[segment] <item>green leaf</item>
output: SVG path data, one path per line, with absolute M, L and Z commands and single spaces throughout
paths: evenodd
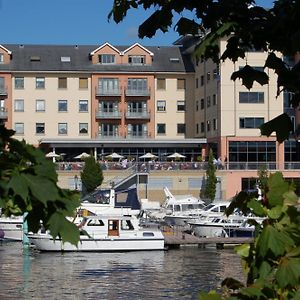
M 222 299 L 220 295 L 215 291 L 211 291 L 207 293 L 203 292 L 200 292 L 199 297 L 198 299 L 201 300 L 220 300 Z
M 272 268 L 268 262 L 265 261 L 264 260 L 259 268 L 259 276 L 261 279 L 265 279 L 272 271 Z
M 235 247 L 235 250 L 237 254 L 241 257 L 247 258 L 249 256 L 250 250 L 250 244 L 248 244 L 244 243 L 246 244 L 242 244 Z
M 29 175 L 24 175 L 25 180 L 28 182 L 29 188 L 33 196 L 37 199 L 45 204 L 46 204 L 47 201 L 53 201 L 57 199 L 58 197 L 58 192 L 55 185 L 54 185 L 52 181 L 47 180 L 46 178 L 34 176 L 35 175 L 27 174 Z
M 265 123 L 260 126 L 261 134 L 269 137 L 275 130 L 276 133 L 277 141 L 280 143 L 289 138 L 290 132 L 294 131 L 293 130 L 293 125 L 289 116 L 285 113 L 282 114 L 269 121 Z
M 251 66 L 247 65 L 245 67 L 240 70 L 235 72 L 231 75 L 231 79 L 235 81 L 237 78 L 242 79 L 242 84 L 248 88 L 250 90 L 253 86 L 254 81 L 256 81 L 260 84 L 263 85 L 268 83 L 269 79 L 268 75 L 264 72 L 253 69 Z
M 282 173 L 278 172 L 275 173 L 270 175 L 268 182 L 269 190 L 267 194 L 268 202 L 270 207 L 273 207 L 278 205 L 281 206 L 283 205 L 283 196 L 285 192 L 289 191 L 289 186 L 288 182 L 284 181 L 284 179 Z
M 8 188 L 13 190 L 14 194 L 17 195 L 18 195 L 24 199 L 26 199 L 28 196 L 28 184 L 26 180 L 23 175 L 16 171 L 12 172 L 11 178 L 7 185 Z
M 78 229 L 74 223 L 72 223 L 65 218 L 61 213 L 57 212 L 53 214 L 49 220 L 48 224 L 51 235 L 55 238 L 58 236 L 60 236 L 63 242 L 69 242 L 74 245 L 77 246 L 77 244 L 79 240 L 80 233 Z
M 253 213 L 257 216 L 261 217 L 265 216 L 265 211 L 263 205 L 262 206 L 261 202 L 257 201 L 257 199 L 252 199 L 248 202 L 247 206 L 251 209 L 252 209 Z
M 289 191 L 283 194 L 284 201 L 283 199 L 284 202 L 284 205 L 289 206 L 296 206 L 298 203 L 298 198 L 294 191 Z
M 280 262 L 275 276 L 278 282 L 279 287 L 283 288 L 283 289 L 289 286 L 292 287 L 297 285 L 300 281 L 300 258 L 283 258 Z
M 281 215 L 283 211 L 282 210 L 282 206 L 278 206 L 280 205 L 276 206 L 267 211 L 267 214 L 270 219 L 279 219 L 279 218 Z
M 248 287 L 243 289 L 240 291 L 240 295 L 241 293 L 242 295 L 250 297 L 250 299 L 264 299 L 264 295 L 261 290 L 261 288 L 253 287 Z
M 288 247 L 290 247 L 294 245 L 294 244 L 293 240 L 289 237 L 289 235 L 284 232 L 280 232 L 270 225 L 267 225 L 263 228 L 262 232 L 258 238 L 257 243 L 257 251 L 258 249 L 257 255 L 264 257 L 267 255 L 273 254 L 275 256 L 283 255 Z

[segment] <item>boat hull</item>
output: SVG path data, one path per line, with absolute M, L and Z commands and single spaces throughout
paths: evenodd
M 23 218 L 7 218 L 4 217 L 0 218 L 0 230 L 2 230 L 3 234 L 3 238 L 4 240 L 17 241 L 22 241 L 23 239 Z
M 35 245 L 38 250 L 43 251 L 75 251 L 98 252 L 121 251 L 132 251 L 155 250 L 164 250 L 164 239 L 162 235 L 158 235 L 147 239 L 141 237 L 131 238 L 110 237 L 101 239 L 94 239 L 86 237 L 82 237 L 78 243 L 77 247 L 67 242 L 65 243 L 58 239 L 54 240 L 51 236 L 47 235 L 33 234 L 29 234 L 28 236 L 31 243 Z
M 201 237 L 225 237 L 226 235 L 226 231 L 225 233 L 224 228 L 222 225 L 218 226 L 219 225 L 204 224 L 201 224 L 197 225 L 192 225 L 192 230 L 196 236 Z

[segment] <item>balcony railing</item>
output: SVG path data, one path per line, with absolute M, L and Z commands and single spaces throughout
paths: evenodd
M 133 110 L 131 111 L 127 111 L 125 115 L 127 119 L 150 119 L 150 113 L 146 111 L 137 111 Z
M 122 93 L 121 88 L 114 88 L 110 89 L 104 88 L 96 87 L 96 96 L 121 96 Z
M 113 131 L 106 131 L 108 132 L 98 133 L 98 138 L 105 139 L 117 139 L 121 138 L 119 134 L 120 133 L 117 133 Z
M 148 132 L 131 132 L 133 133 L 128 133 L 126 138 L 129 139 L 147 139 L 151 137 L 149 135 Z
M 105 110 L 98 110 L 100 111 L 96 111 L 96 118 L 99 119 L 120 119 L 122 115 L 122 113 L 121 112 L 117 110 L 113 111 Z
M 150 89 L 126 89 L 125 92 L 126 96 L 150 96 Z
M 8 117 L 8 113 L 6 108 L 2 107 L 0 109 L 0 119 L 2 120 L 6 120 Z

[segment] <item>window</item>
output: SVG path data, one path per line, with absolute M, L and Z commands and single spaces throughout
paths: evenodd
M 157 111 L 162 111 L 160 112 L 165 111 L 166 111 L 166 101 L 164 100 L 157 100 Z
M 148 85 L 147 83 L 147 79 L 139 78 L 129 78 L 128 81 L 128 90 L 132 90 L 143 91 L 147 90 Z
M 211 73 L 209 72 L 207 72 L 207 82 L 209 82 L 211 78 Z
M 62 134 L 64 135 L 68 133 L 67 130 L 67 123 L 58 123 L 58 134 Z
M 24 123 L 15 123 L 14 128 L 14 129 L 16 132 L 16 134 L 24 134 Z
M 200 79 L 196 78 L 196 88 L 200 87 L 199 86 L 199 80 Z
M 205 85 L 204 84 L 204 75 L 201 75 L 200 80 L 201 86 Z
M 217 68 L 213 70 L 213 79 L 219 79 L 219 67 L 217 67 Z
M 88 112 L 88 100 L 79 100 L 79 112 Z
M 24 100 L 22 99 L 15 99 L 14 102 L 14 111 L 17 112 L 24 112 Z
M 239 92 L 239 103 L 264 103 L 264 92 Z
M 36 134 L 45 134 L 45 123 L 36 123 Z
M 38 99 L 40 100 L 36 100 L 36 112 L 45 112 L 45 100 L 44 100 Z
M 36 89 L 44 89 L 45 87 L 45 78 L 43 77 L 36 77 Z
M 162 123 L 158 123 L 157 126 L 157 134 L 165 134 L 166 132 L 166 124 Z
M 67 87 L 67 78 L 63 77 L 59 77 L 61 78 L 58 78 L 58 88 L 61 89 L 66 89 Z
M 158 78 L 157 81 L 157 90 L 165 90 L 166 88 L 166 79 L 164 78 Z
M 202 134 L 205 130 L 204 122 L 201 122 L 201 132 Z
M 87 134 L 88 132 L 88 123 L 79 123 L 79 134 Z
M 217 130 L 217 119 L 213 119 L 213 130 Z
M 120 94 L 119 83 L 119 79 L 117 78 L 99 78 L 98 81 L 98 87 L 100 92 L 106 95 L 107 94 L 114 95 L 118 95 Z
M 128 57 L 128 63 L 131 64 L 145 64 L 145 56 L 143 55 L 131 55 L 129 56 Z
M 24 77 L 15 77 L 14 83 L 15 87 L 15 89 L 24 89 Z
M 4 54 L 0 53 L 0 63 L 3 63 L 4 61 Z
M 196 134 L 199 134 L 199 123 L 197 123 L 196 126 Z
M 199 100 L 196 100 L 196 111 L 199 111 Z
M 216 94 L 213 94 L 213 102 L 212 100 L 214 107 L 216 104 Z
M 61 56 L 61 62 L 71 62 L 71 57 L 69 56 Z
M 185 89 L 185 79 L 177 79 L 177 88 L 178 90 L 183 89 Z
M 88 87 L 88 78 L 79 78 L 79 89 L 87 89 Z
M 184 100 L 181 100 L 177 101 L 177 111 L 185 111 L 185 101 Z
M 252 128 L 257 128 L 264 123 L 264 118 L 260 117 L 247 117 L 245 118 L 240 118 L 240 127 L 241 129 Z
M 207 131 L 210 131 L 211 127 L 210 129 L 210 121 L 208 119 L 207 124 Z
M 113 54 L 102 54 L 98 56 L 99 59 L 99 63 L 104 64 L 114 64 L 115 62 L 115 55 Z
M 185 124 L 184 123 L 181 123 L 177 124 L 177 134 L 185 134 Z
M 211 105 L 211 97 L 209 96 L 207 96 L 207 107 L 210 107 Z
M 204 100 L 204 98 L 202 98 L 200 102 L 200 106 L 201 110 L 203 110 L 205 105 Z
M 68 104 L 67 100 L 58 100 L 58 111 L 61 112 L 67 112 L 68 108 Z

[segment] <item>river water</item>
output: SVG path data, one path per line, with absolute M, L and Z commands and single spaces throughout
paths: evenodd
M 227 277 L 242 278 L 243 274 L 241 268 L 239 258 L 232 249 L 217 250 L 213 248 L 202 249 L 195 247 L 183 247 L 179 250 L 112 253 L 41 253 L 32 249 L 23 249 L 21 243 L 11 243 L 0 243 L 0 299 L 64 299 L 102 299 L 106 300 L 165 299 L 179 300 L 186 299 L 196 299 L 200 290 L 206 291 L 220 287 L 221 280 Z

